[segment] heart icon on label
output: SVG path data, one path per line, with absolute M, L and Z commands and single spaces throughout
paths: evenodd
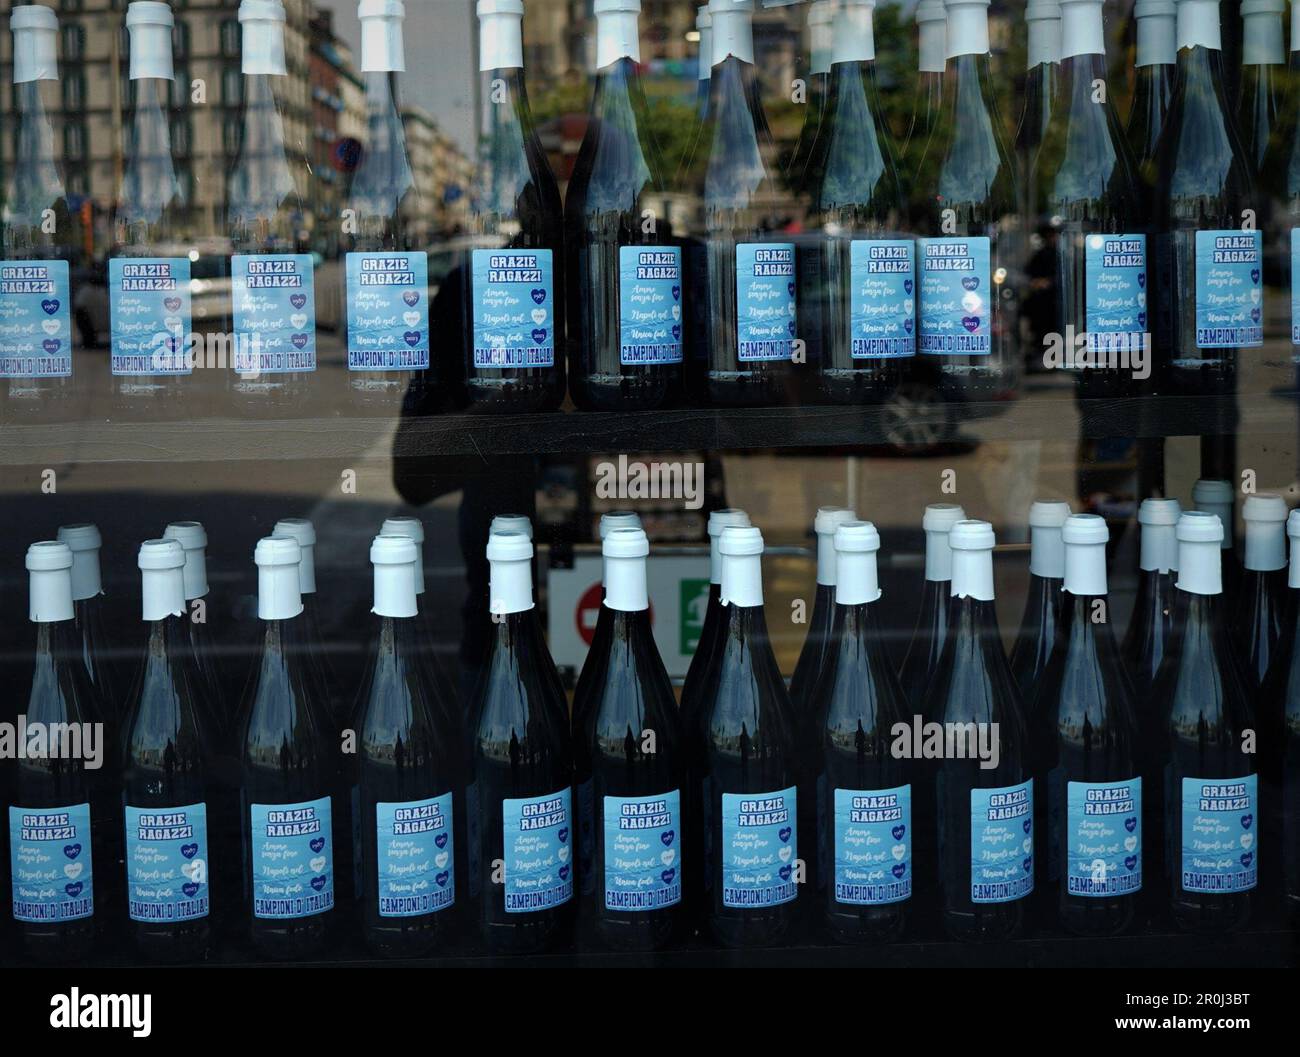
M 909 279 L 905 279 L 903 285 L 906 294 L 911 295 L 914 288 L 913 280 Z
M 1147 303 L 1146 294 L 1139 292 L 1136 296 L 1136 302 L 1140 307 L 1145 307 Z
M 796 326 L 793 320 L 788 323 L 787 327 L 789 334 L 793 337 L 796 331 Z
M 1130 871 L 1134 870 L 1138 861 L 1137 855 L 1130 855 L 1125 858 L 1124 863 L 1125 867 Z
M 422 332 L 418 331 L 405 331 L 402 337 L 409 346 L 414 347 L 421 342 Z
M 782 881 L 788 881 L 793 871 L 789 865 L 780 867 L 778 874 Z
M 184 330 L 180 318 L 175 316 L 168 316 L 163 319 L 164 329 L 170 332 L 179 334 Z
M 1124 841 L 1125 850 L 1131 852 L 1136 850 L 1138 843 L 1136 836 L 1129 836 Z
M 1137 824 L 1137 818 L 1132 816 L 1125 819 L 1124 824 L 1126 829 L 1131 833 L 1135 831 Z
M 1032 850 L 1032 838 L 1026 838 L 1022 843 L 1022 847 L 1025 853 L 1029 854 Z
M 1253 853 L 1248 852 L 1239 857 L 1243 867 L 1249 867 L 1253 861 Z
M 973 333 L 979 328 L 980 322 L 979 317 L 970 316 L 962 318 L 961 323 L 964 328 Z
M 166 310 L 173 313 L 177 312 L 181 309 L 182 302 L 181 298 L 172 296 L 164 298 L 163 303 Z
M 1137 322 L 1140 327 L 1145 327 L 1147 322 L 1147 312 L 1139 312 L 1137 316 Z
M 318 873 L 324 870 L 326 863 L 326 858 L 323 856 L 316 856 L 310 860 L 309 865 L 312 871 Z
M 300 310 L 305 307 L 307 299 L 305 294 L 300 293 L 290 294 L 290 304 L 296 309 Z
M 571 871 L 569 865 L 562 865 L 558 871 L 558 875 L 562 881 L 567 881 Z
M 449 861 L 449 853 L 445 852 L 441 852 L 435 855 L 434 861 L 437 868 L 441 869 L 446 867 Z
M 1253 834 L 1247 833 L 1243 833 L 1239 839 L 1240 846 L 1248 850 L 1253 844 Z
M 290 322 L 292 327 L 299 330 L 305 329 L 307 325 L 307 317 L 305 313 L 296 313 L 290 316 Z
M 56 338 L 47 338 L 42 343 L 42 347 L 47 353 L 52 355 L 58 351 L 61 346 L 61 340 Z
M 780 829 L 778 832 L 779 839 L 783 842 L 788 842 L 792 834 L 792 828 L 787 826 Z
M 1261 318 L 1261 312 L 1259 308 L 1255 308 L 1251 310 L 1250 316 L 1253 322 L 1258 323 Z
M 325 843 L 325 839 L 322 837 L 312 838 L 309 844 L 311 850 L 318 853 L 323 850 Z
M 974 291 L 979 287 L 980 281 L 977 277 L 969 276 L 967 277 L 963 277 L 961 281 L 964 289 L 968 291 Z
M 679 300 L 681 293 L 681 288 L 678 286 L 673 286 L 671 289 L 672 297 L 673 295 L 674 300 Z
M 900 863 L 891 867 L 891 872 L 896 879 L 900 879 L 906 874 L 906 864 Z
M 540 344 L 544 343 L 547 337 L 548 331 L 543 328 L 540 328 L 532 330 L 531 335 L 536 344 Z
M 1250 273 L 1251 278 L 1254 283 L 1258 284 L 1260 280 L 1260 274 L 1261 274 L 1259 269 L 1252 269 Z
M 65 891 L 69 897 L 75 898 L 79 896 L 83 890 L 83 882 L 76 882 L 65 885 Z
M 291 342 L 296 348 L 301 349 L 305 348 L 309 341 L 310 336 L 306 333 L 296 333 L 291 336 Z
M 914 328 L 914 324 L 912 319 L 904 319 L 903 326 L 906 333 L 911 334 Z
M 191 859 L 197 854 L 198 848 L 197 842 L 182 845 L 180 849 L 181 855 L 187 859 Z
M 906 826 L 899 824 L 901 825 L 894 826 L 891 830 L 892 837 L 896 840 L 901 840 L 905 834 L 906 830 Z
M 435 882 L 441 887 L 445 887 L 450 877 L 449 872 L 444 870 L 435 875 Z
M 328 878 L 322 874 L 321 876 L 313 877 L 310 882 L 312 888 L 317 891 L 322 891 L 328 882 Z
M 535 303 L 540 305 L 546 300 L 547 294 L 545 290 L 540 288 L 535 288 L 530 291 L 531 296 Z
M 440 833 L 435 836 L 434 841 L 436 846 L 441 849 L 446 847 L 448 840 L 448 834 L 444 833 Z
M 779 849 L 777 853 L 782 862 L 789 862 L 792 856 L 793 850 L 790 846 L 786 846 Z
M 198 892 L 200 887 L 197 883 L 191 882 L 187 882 L 182 885 L 182 891 L 186 896 L 191 898 Z
M 83 847 L 78 843 L 75 844 L 65 845 L 63 849 L 65 856 L 69 859 L 75 859 L 80 853 Z
M 415 311 L 409 311 L 403 314 L 403 322 L 408 327 L 414 328 L 420 323 L 421 319 L 420 313 Z
M 64 866 L 63 871 L 66 877 L 70 880 L 74 880 L 80 876 L 84 868 L 84 864 L 80 863 L 69 863 Z
M 1027 835 L 1030 831 L 1032 826 L 1032 820 L 1028 818 L 1023 821 L 1022 825 L 1022 829 Z
M 569 835 L 569 831 L 567 827 L 563 827 L 557 833 L 557 839 L 562 843 L 566 843 Z
M 413 290 L 409 290 L 403 293 L 403 301 L 409 306 L 414 306 L 420 301 L 420 294 Z
M 41 308 L 48 314 L 53 316 L 59 309 L 62 303 L 57 299 L 50 298 L 41 300 Z
M 670 865 L 675 861 L 676 855 L 675 850 L 668 850 L 660 854 L 661 861 L 665 866 Z
M 671 884 L 676 876 L 676 872 L 675 869 L 668 869 L 661 872 L 661 878 L 664 884 Z
M 204 871 L 204 865 L 201 859 L 194 862 L 189 862 L 182 864 L 181 869 L 183 876 L 192 881 L 199 879 Z
M 1137 276 L 1137 280 L 1139 287 L 1145 287 L 1146 279 L 1145 273 L 1139 272 Z
M 1032 868 L 1033 862 L 1032 858 L 1025 858 L 1022 862 L 1022 867 L 1026 873 L 1032 872 Z
M 676 304 L 671 307 L 671 317 L 675 320 L 680 320 L 681 316 L 681 306 Z
M 1262 296 L 1262 292 L 1257 288 L 1250 290 L 1250 299 L 1252 303 L 1257 305 L 1260 304 Z
M 1250 828 L 1253 822 L 1253 814 L 1248 814 L 1240 817 L 1240 822 L 1243 828 L 1248 829 Z
M 667 830 L 660 833 L 660 841 L 666 846 L 670 846 L 675 838 L 675 830 Z
M 570 853 L 568 845 L 558 848 L 556 854 L 560 861 L 564 862 L 568 860 Z
M 61 329 L 61 324 L 56 320 L 42 320 L 42 328 L 45 333 L 49 335 L 57 334 Z
M 681 336 L 681 329 L 680 325 L 675 324 L 671 329 L 672 337 L 673 335 L 674 340 L 680 340 Z
M 902 861 L 906 855 L 906 845 L 902 844 L 896 844 L 891 849 L 891 853 L 896 861 Z
M 541 308 L 532 310 L 531 314 L 531 318 L 535 325 L 539 326 L 546 321 L 548 314 L 546 310 Z

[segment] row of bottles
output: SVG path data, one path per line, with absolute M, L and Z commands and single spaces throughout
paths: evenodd
M 874 77 L 873 0 L 820 0 L 809 9 L 817 51 L 806 124 L 782 173 L 761 101 L 754 62 L 753 0 L 712 0 L 705 10 L 711 65 L 690 152 L 675 177 L 663 172 L 640 79 L 639 0 L 597 0 L 596 69 L 590 118 L 563 204 L 530 113 L 524 79 L 521 0 L 481 0 L 478 7 L 484 126 L 470 212 L 472 245 L 431 299 L 426 248 L 410 245 L 402 219 L 419 195 L 405 142 L 397 81 L 406 64 L 401 0 L 360 0 L 368 142 L 342 218 L 347 383 L 355 410 L 388 413 L 449 401 L 488 412 L 555 409 L 568 391 L 578 407 L 611 410 L 659 408 L 687 398 L 719 406 L 887 399 L 909 372 L 966 395 L 1012 391 L 1026 356 L 1075 373 L 1084 396 L 1147 391 L 1229 392 L 1236 380 L 1236 350 L 1263 344 L 1264 286 L 1290 289 L 1291 225 L 1300 193 L 1287 185 L 1296 107 L 1268 77 L 1282 25 L 1276 3 L 1246 11 L 1248 136 L 1223 96 L 1218 0 L 1143 0 L 1138 5 L 1137 89 L 1126 134 L 1111 103 L 1101 0 L 1037 0 L 1027 9 L 1030 66 L 1026 106 L 1013 152 L 1004 146 L 991 63 L 986 0 L 925 0 L 916 10 L 921 44 L 917 105 L 908 139 L 897 145 L 883 119 Z M 298 242 L 300 145 L 288 143 L 278 101 L 286 75 L 280 0 L 246 0 L 239 9 L 244 33 L 242 147 L 227 180 L 225 219 L 232 297 L 221 376 L 239 413 L 311 414 L 316 375 L 315 262 Z M 184 193 L 169 142 L 172 14 L 167 4 L 138 0 L 127 7 L 135 103 L 108 267 L 112 379 L 119 414 L 178 417 L 213 349 L 190 318 L 191 269 L 203 231 Z M 12 13 L 20 147 L 5 203 L 4 366 L 12 411 L 45 409 L 71 388 L 73 340 L 67 260 L 76 244 L 39 84 L 57 78 L 55 12 L 30 4 Z M 1051 287 L 1052 306 L 1030 309 L 1029 338 L 1020 321 L 1021 299 L 1035 276 Z
M 764 539 L 741 510 L 710 515 L 711 589 L 699 644 L 678 703 L 650 633 L 646 535 L 634 513 L 603 518 L 604 603 L 570 711 L 534 607 L 532 534 L 525 520 L 498 518 L 489 537 L 491 634 L 471 699 L 460 700 L 435 659 L 423 604 L 422 528 L 416 518 L 390 518 L 372 542 L 374 643 L 362 688 L 349 708 L 315 629 L 312 524 L 288 518 L 256 546 L 261 650 L 237 713 L 226 706 L 220 673 L 188 610 L 208 594 L 203 527 L 182 521 L 138 550 L 147 647 L 131 693 L 119 695 L 95 648 L 99 536 L 93 526 L 69 526 L 27 552 L 36 660 L 18 719 L 25 733 L 8 791 L 12 916 L 25 949 L 41 959 L 76 960 L 122 906 L 137 950 L 152 960 L 196 960 L 224 929 L 247 936 L 266 959 L 305 957 L 329 944 L 347 914 L 376 953 L 408 956 L 444 948 L 471 932 L 494 951 L 544 950 L 579 937 L 615 949 L 662 949 L 699 928 L 729 947 L 777 942 L 809 924 L 850 943 L 896 938 L 911 915 L 937 915 L 962 940 L 1012 937 L 1027 919 L 1088 935 L 1111 935 L 1167 910 L 1184 929 L 1227 929 L 1245 922 L 1256 887 L 1300 906 L 1297 857 L 1273 858 L 1300 823 L 1300 654 L 1295 647 L 1300 551 L 1294 542 L 1288 590 L 1284 538 L 1300 539 L 1300 520 L 1277 495 L 1247 497 L 1245 551 L 1228 615 L 1223 482 L 1199 482 L 1196 498 L 1223 509 L 1181 512 L 1173 499 L 1143 502 L 1140 595 L 1123 645 L 1112 634 L 1104 520 L 1053 501 L 1034 504 L 1027 613 L 1008 659 L 994 613 L 993 528 L 950 504 L 926 508 L 926 586 L 912 647 L 897 673 L 880 634 L 879 532 L 846 509 L 818 511 L 817 588 L 808 638 L 787 691 L 767 636 L 761 570 Z M 109 729 L 101 756 L 35 750 L 55 723 L 86 737 L 96 722 Z

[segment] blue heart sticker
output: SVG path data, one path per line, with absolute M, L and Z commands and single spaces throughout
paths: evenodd
M 435 882 L 441 887 L 445 887 L 450 877 L 449 871 L 441 871 L 435 875 Z
M 1245 852 L 1240 858 L 1243 867 L 1249 867 L 1253 860 L 1253 852 Z
M 290 302 L 294 308 L 301 309 L 306 305 L 306 295 L 299 293 L 297 293 L 290 295 Z
M 671 845 L 675 837 L 675 831 L 671 830 L 668 830 L 661 833 L 660 836 L 661 841 L 666 847 Z
M 310 882 L 312 888 L 318 891 L 322 891 L 328 881 L 327 876 L 321 875 L 312 878 Z
M 307 333 L 298 333 L 291 336 L 291 341 L 294 346 L 299 349 L 304 349 L 310 337 Z
M 558 874 L 562 881 L 567 881 L 570 874 L 570 868 L 567 864 L 560 867 Z
M 968 291 L 974 291 L 980 286 L 980 280 L 976 277 L 971 276 L 962 278 L 962 286 Z
M 673 286 L 671 290 L 674 300 L 680 300 L 681 289 L 679 286 Z
M 1247 814 L 1241 817 L 1240 822 L 1244 829 L 1249 829 L 1253 822 L 1253 814 Z
M 181 845 L 180 851 L 183 856 L 188 859 L 192 859 L 197 853 L 199 847 L 197 843 L 198 842 Z
M 420 342 L 422 335 L 421 331 L 408 331 L 403 333 L 403 338 L 409 346 L 414 347 Z
M 906 872 L 906 864 L 902 863 L 898 863 L 891 866 L 891 871 L 896 879 L 901 879 Z
M 1136 855 L 1132 855 L 1125 858 L 1124 863 L 1126 868 L 1130 871 L 1134 870 L 1137 864 L 1138 860 Z
M 665 885 L 671 884 L 676 874 L 675 869 L 671 868 L 661 872 L 661 879 Z
M 192 898 L 198 891 L 200 886 L 196 883 L 192 882 L 187 882 L 182 885 L 182 892 L 188 897 Z
M 559 830 L 557 834 L 557 838 L 562 844 L 567 842 L 569 831 L 567 827 L 564 827 Z
M 66 857 L 70 859 L 74 859 L 80 854 L 82 847 L 79 843 L 64 845 L 63 851 Z
M 48 338 L 43 341 L 42 346 L 47 353 L 52 355 L 58 351 L 61 345 L 61 340 L 53 338 Z
M 70 897 L 75 898 L 80 895 L 83 890 L 83 882 L 76 882 L 65 885 L 65 891 Z
M 1137 825 L 1137 821 L 1136 817 L 1129 817 L 1125 819 L 1124 824 L 1127 831 L 1131 833 L 1135 831 Z
M 891 834 L 895 840 L 901 840 L 906 832 L 906 827 L 902 824 L 895 826 L 891 830 Z
M 792 872 L 790 865 L 784 865 L 779 869 L 778 873 L 782 881 L 788 881 Z
M 1032 872 L 1033 862 L 1032 857 L 1027 857 L 1022 861 L 1022 866 L 1025 872 Z
M 903 283 L 905 292 L 909 295 L 913 293 L 914 285 L 913 280 L 907 279 Z
M 531 296 L 535 303 L 540 305 L 545 301 L 547 295 L 545 290 L 540 288 L 535 288 L 531 290 Z
M 778 836 L 783 843 L 788 842 L 792 834 L 792 828 L 787 826 L 782 828 L 778 832 Z
M 436 846 L 441 849 L 446 846 L 448 839 L 448 835 L 445 833 L 437 834 L 434 839 Z
M 47 314 L 52 315 L 58 312 L 61 302 L 57 299 L 50 298 L 41 301 L 41 307 Z
M 420 301 L 420 294 L 412 289 L 403 293 L 403 299 L 408 306 L 414 307 Z
M 1028 834 L 1030 832 L 1032 825 L 1032 820 L 1028 818 L 1023 821 L 1022 825 L 1022 829 L 1024 833 Z
M 318 853 L 324 848 L 325 840 L 323 837 L 317 837 L 312 839 L 309 843 L 311 850 Z
M 543 328 L 536 328 L 531 331 L 531 336 L 535 342 L 540 345 L 546 340 L 548 331 Z

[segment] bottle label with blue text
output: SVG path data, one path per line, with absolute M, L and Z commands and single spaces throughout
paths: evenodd
M 574 894 L 572 847 L 572 789 L 566 788 L 535 798 L 503 799 L 504 907 L 508 913 L 525 913 L 546 910 L 568 902 Z
M 907 357 L 915 354 L 915 243 L 911 240 L 853 240 L 850 253 L 850 354 L 852 359 Z
M 332 806 L 329 796 L 312 801 L 288 804 L 251 804 L 251 858 L 254 917 L 266 919 L 302 918 L 326 912 L 334 906 L 335 891 L 332 837 Z
M 234 369 L 241 374 L 252 376 L 311 371 L 316 368 L 316 345 L 313 258 L 306 254 L 268 254 L 264 255 L 236 255 L 231 258 L 233 311 L 235 328 Z
M 970 793 L 971 831 L 971 875 L 970 898 L 973 903 L 997 903 L 1014 901 L 1030 894 L 1034 886 L 1033 788 L 1030 780 L 1018 785 L 998 788 L 973 788 Z
M 94 912 L 90 805 L 84 803 L 65 807 L 45 808 L 9 807 L 13 919 L 20 922 L 43 924 L 71 921 L 91 916 Z
M 621 246 L 619 252 L 620 285 L 619 289 L 620 361 L 622 365 L 674 364 L 682 362 L 682 273 L 680 248 L 671 246 Z
M 920 353 L 938 355 L 986 355 L 991 353 L 991 300 L 990 239 L 986 236 L 924 238 L 917 241 L 920 266 Z
M 351 252 L 346 255 L 347 343 L 348 369 L 354 371 L 415 371 L 428 369 L 430 361 L 428 286 L 428 262 L 425 252 Z
M 549 249 L 473 250 L 471 257 L 472 283 L 473 361 L 476 368 L 541 368 L 554 366 L 556 321 L 560 308 L 555 304 L 553 273 L 553 252 Z
M 412 802 L 376 802 L 378 914 L 382 917 L 412 917 L 436 912 L 454 905 L 455 894 L 452 793 Z
M 662 909 L 679 903 L 682 898 L 681 862 L 680 793 L 675 789 L 660 795 L 637 797 L 604 796 L 604 906 L 610 911 L 642 911 Z
M 1263 344 L 1262 313 L 1262 233 L 1257 230 L 1196 231 L 1195 299 L 1196 343 L 1198 348 L 1253 347 Z
M 797 855 L 796 812 L 797 789 L 793 786 L 783 790 L 756 794 L 722 794 L 722 897 L 724 906 L 744 908 L 767 907 L 790 902 L 797 897 L 797 884 L 794 877 Z
M 793 358 L 796 329 L 796 297 L 795 248 L 793 243 L 740 243 L 736 248 L 737 355 L 741 362 L 789 360 Z
M 72 335 L 70 313 L 71 294 L 68 262 L 60 260 L 44 261 L 0 261 L 0 378 L 27 377 L 69 377 L 72 373 Z
M 1142 234 L 1092 234 L 1085 237 L 1085 279 L 1086 345 L 1087 351 L 1102 353 L 1125 353 L 1141 351 L 1146 347 L 1148 331 L 1146 236 Z
M 1066 822 L 1066 895 L 1085 897 L 1107 897 L 1138 892 L 1142 886 L 1142 793 L 1140 776 L 1129 780 L 1106 783 L 1068 782 Z
M 908 899 L 912 893 L 911 785 L 878 790 L 834 789 L 834 838 L 835 850 L 834 899 L 840 903 L 854 905 L 874 905 L 894 903 Z
M 1181 885 L 1184 891 L 1206 893 L 1233 893 L 1254 889 L 1258 879 L 1256 836 L 1258 807 L 1256 774 L 1230 779 L 1183 778 L 1181 790 Z
M 125 806 L 126 859 L 128 887 L 128 910 L 131 919 L 139 922 L 166 923 L 199 919 L 207 916 L 210 909 L 210 891 L 206 804 L 198 803 L 179 807 L 145 808 Z
M 187 257 L 169 258 L 110 258 L 109 291 L 111 344 L 111 373 L 116 376 L 162 376 L 191 374 L 192 366 L 188 345 L 192 331 L 190 282 L 191 262 Z
M 1290 265 L 1291 287 L 1291 341 L 1293 345 L 1300 346 L 1300 228 L 1292 228 L 1290 235 Z

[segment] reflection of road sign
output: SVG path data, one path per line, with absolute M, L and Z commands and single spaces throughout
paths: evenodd
M 697 647 L 702 630 L 707 606 L 710 582 L 708 579 L 682 579 L 680 583 L 680 650 L 683 655 L 693 655 Z
M 332 161 L 334 168 L 341 172 L 350 172 L 354 170 L 360 160 L 363 149 L 363 145 L 357 139 L 350 137 L 343 137 L 336 142 L 333 150 Z
M 600 584 L 593 584 L 580 597 L 575 612 L 576 624 L 578 633 L 588 647 L 593 640 L 603 596 L 603 591 Z

